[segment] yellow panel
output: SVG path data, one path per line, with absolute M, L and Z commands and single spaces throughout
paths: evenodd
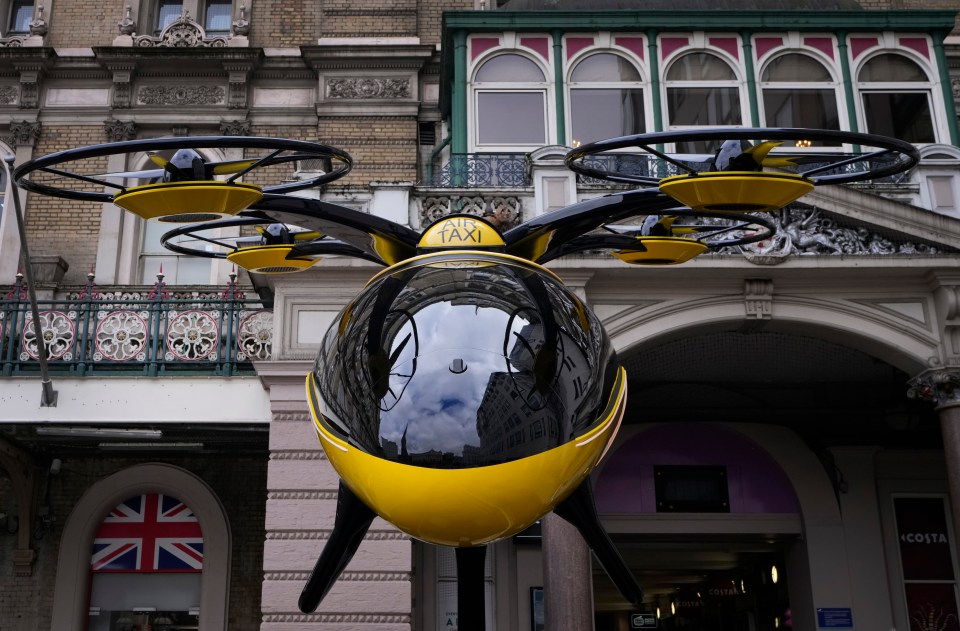
M 241 183 L 232 183 L 209 181 L 188 181 L 152 184 L 131 188 L 115 196 L 113 202 L 117 205 L 145 219 L 151 219 L 174 215 L 187 215 L 195 213 L 210 213 L 224 215 L 233 215 L 245 209 L 262 198 L 262 190 L 258 186 Z
M 447 218 L 439 221 L 430 226 L 421 237 L 418 247 L 428 249 L 438 248 L 451 249 L 465 249 L 502 247 L 506 244 L 497 230 L 481 219 L 462 215 Z
M 286 258 L 294 246 L 288 245 L 266 245 L 245 247 L 230 253 L 225 258 L 240 267 L 254 273 L 271 274 L 293 273 L 303 271 L 318 262 L 321 258 Z
M 312 377 L 307 375 L 308 398 L 321 443 L 331 463 L 348 487 L 379 515 L 411 536 L 437 545 L 458 546 L 481 545 L 519 533 L 558 505 L 594 468 L 616 435 L 626 402 L 625 370 L 621 367 L 603 420 L 590 431 L 563 445 L 535 455 L 502 464 L 461 469 L 438 469 L 397 463 L 370 455 L 343 441 L 326 430 L 313 406 Z
M 707 251 L 708 247 L 700 242 L 678 237 L 639 237 L 638 241 L 645 247 L 647 251 L 623 250 L 611 252 L 611 254 L 627 263 L 641 265 L 669 265 L 683 263 Z
M 697 175 L 680 175 L 661 180 L 659 190 L 695 210 L 702 211 L 731 211 L 735 212 L 772 211 L 783 207 L 812 190 L 814 185 L 810 180 L 795 174 L 756 172 L 703 172 Z

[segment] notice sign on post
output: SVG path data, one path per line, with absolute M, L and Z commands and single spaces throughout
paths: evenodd
M 818 629 L 853 629 L 852 611 L 850 608 L 817 608 Z
M 630 617 L 630 629 L 653 629 L 657 627 L 657 619 L 655 615 L 651 613 L 633 613 Z

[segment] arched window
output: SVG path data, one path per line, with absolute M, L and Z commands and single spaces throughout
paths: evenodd
M 531 60 L 518 54 L 503 54 L 491 58 L 480 66 L 474 76 L 475 143 L 479 146 L 531 146 L 538 147 L 547 143 L 547 124 L 546 103 L 547 87 L 545 75 L 539 66 Z
M 810 56 L 790 53 L 775 58 L 768 63 L 761 74 L 761 86 L 766 127 L 793 127 L 840 130 L 837 95 L 837 84 L 825 66 Z
M 90 562 L 91 578 L 90 601 L 90 631 L 112 631 L 116 629 L 165 628 L 181 628 L 197 626 L 200 610 L 200 581 L 203 568 L 203 536 L 199 521 L 189 506 L 173 496 L 160 493 L 137 494 L 119 503 L 104 519 L 94 538 Z
M 931 108 L 931 82 L 921 67 L 905 56 L 889 53 L 885 53 L 868 60 L 859 71 L 858 84 L 861 96 L 866 132 L 888 136 L 915 143 L 931 143 L 936 141 Z
M 671 128 L 678 128 L 694 126 L 733 126 L 742 124 L 742 114 L 739 82 L 732 68 L 718 56 L 703 52 L 694 52 L 682 56 L 671 63 L 665 75 L 668 123 Z
M 642 78 L 634 65 L 621 56 L 609 53 L 598 53 L 586 57 L 575 66 L 569 78 L 570 137 L 573 145 L 620 136 L 645 132 L 645 114 Z

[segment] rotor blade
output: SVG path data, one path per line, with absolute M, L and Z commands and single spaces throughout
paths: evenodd
M 258 161 L 255 159 L 247 159 L 245 160 L 239 160 L 227 161 L 208 163 L 207 167 L 212 167 L 212 173 L 215 175 L 225 175 L 234 173 L 248 168 Z
M 643 593 L 632 572 L 618 551 L 601 523 L 597 513 L 589 478 L 587 478 L 564 500 L 554 509 L 555 513 L 577 528 L 614 584 L 626 600 L 636 605 L 643 601 Z
M 335 522 L 332 531 L 299 598 L 298 607 L 304 613 L 314 612 L 354 555 L 376 515 L 351 491 L 340 481 Z
M 150 170 L 131 171 L 97 174 L 96 177 L 107 177 L 133 179 L 153 179 L 162 177 L 165 173 L 165 169 L 154 169 Z
M 149 159 L 157 165 L 165 169 L 169 162 L 168 160 L 157 154 L 152 153 L 148 155 Z

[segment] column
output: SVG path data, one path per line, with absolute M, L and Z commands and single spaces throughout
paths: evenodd
M 911 380 L 909 389 L 907 393 L 910 398 L 918 398 L 934 403 L 938 412 L 943 438 L 944 453 L 954 532 L 960 537 L 960 366 L 949 366 L 925 371 Z
M 575 527 L 553 513 L 549 513 L 541 519 L 542 541 L 545 628 L 551 631 L 589 631 L 594 629 L 591 551 Z

